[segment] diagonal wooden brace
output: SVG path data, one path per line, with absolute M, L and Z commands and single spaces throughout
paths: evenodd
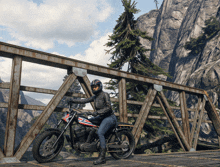
M 88 98 L 92 96 L 93 96 L 92 90 L 91 89 L 90 82 L 87 75 L 83 76 L 85 77 L 77 77 L 77 78 L 81 85 L 87 97 Z M 91 102 L 91 106 L 92 106 L 94 111 L 95 111 L 95 107 L 94 102 Z
M 203 100 L 201 108 L 199 115 L 199 119 L 197 124 L 195 137 L 193 145 L 193 148 L 196 150 L 198 140 L 199 136 L 200 129 L 204 114 L 205 110 L 206 99 L 204 97 Z
M 169 121 L 170 124 L 172 129 L 173 130 L 175 135 L 176 135 L 177 139 L 179 142 L 183 150 L 185 151 L 185 149 L 181 140 L 173 124 L 171 119 L 168 114 L 160 98 L 158 96 L 156 97 L 158 101 L 166 116 L 168 121 Z
M 188 141 L 184 135 L 182 130 L 181 129 L 175 116 L 174 113 L 170 107 L 168 102 L 163 92 L 161 91 L 159 95 L 163 103 L 164 103 L 167 110 L 167 112 L 169 116 L 172 120 L 176 130 L 178 133 L 180 137 L 182 142 L 186 148 L 186 149 L 188 152 L 191 148 L 188 142 Z
M 15 156 L 19 161 L 23 155 L 31 144 L 40 131 L 43 127 L 46 122 L 53 112 L 54 110 L 62 99 L 63 97 L 69 89 L 71 85 L 72 85 L 76 78 L 75 74 L 70 74 L 61 86 L 57 92 L 54 96 L 41 114 L 32 126 L 21 142 L 18 148 L 16 154 L 15 152 Z
M 0 159 L 5 157 L 5 156 L 0 148 Z
M 189 118 L 188 112 L 187 110 L 186 99 L 185 95 L 186 96 L 184 91 L 183 91 L 181 92 L 180 93 L 180 104 L 182 119 L 182 123 L 183 131 L 186 137 L 188 142 L 190 141 L 190 133 Z
M 208 116 L 212 122 L 213 126 L 216 131 L 219 137 L 220 135 L 220 119 L 218 114 L 216 110 L 214 105 L 213 105 L 212 101 L 209 96 L 207 92 L 205 91 L 204 90 L 205 96 L 206 94 L 207 99 L 205 107 L 205 109 L 207 112 Z
M 134 127 L 132 131 L 133 136 L 134 135 L 135 140 L 135 144 L 136 146 L 138 141 L 143 127 L 149 113 L 151 107 L 155 98 L 157 91 L 154 89 L 150 88 L 144 102 L 144 104 L 143 104 L 138 117 L 135 123 Z

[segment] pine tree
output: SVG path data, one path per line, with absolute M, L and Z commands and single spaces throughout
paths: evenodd
M 153 77 L 162 74 L 168 76 L 168 74 L 161 69 L 161 68 L 154 64 L 146 57 L 145 52 L 150 50 L 143 47 L 140 41 L 140 37 L 152 41 L 154 38 L 147 36 L 147 32 L 140 31 L 136 26 L 137 22 L 138 21 L 134 19 L 134 15 L 140 11 L 136 7 L 136 2 L 131 3 L 131 0 L 121 0 L 124 7 L 124 11 L 119 18 L 115 27 L 113 31 L 113 34 L 109 36 L 110 40 L 105 46 L 112 48 L 106 51 L 106 53 L 111 53 L 112 57 L 110 58 L 111 62 L 108 66 L 115 69 L 121 70 L 123 66 L 127 65 L 127 72 Z M 127 83 L 127 91 L 128 97 L 132 100 L 143 101 L 145 96 L 147 93 L 147 86 L 135 83 Z M 114 91 L 113 95 L 117 96 L 116 89 L 117 91 L 117 82 L 119 82 L 115 80 L 111 80 L 107 84 L 106 88 Z M 136 107 L 139 112 L 140 106 Z M 134 110 L 133 105 L 130 110 Z
M 138 74 L 150 77 L 154 77 L 161 74 L 165 75 L 169 77 L 168 73 L 164 72 L 164 70 L 154 64 L 146 57 L 145 52 L 150 51 L 150 49 L 144 48 L 140 42 L 140 37 L 151 41 L 154 39 L 148 36 L 146 32 L 140 31 L 137 27 L 137 20 L 134 19 L 134 15 L 140 11 L 136 7 L 136 2 L 131 3 L 131 0 L 121 0 L 124 7 L 124 12 L 120 15 L 116 25 L 113 31 L 113 34 L 109 36 L 109 42 L 105 45 L 111 48 L 105 52 L 113 55 L 110 59 L 111 63 L 107 65 L 111 68 L 120 70 L 125 69 L 122 67 L 127 67 L 127 72 Z M 134 82 L 127 82 L 126 87 L 127 99 L 130 100 L 140 101 L 144 101 L 148 91 L 148 85 L 139 84 Z M 170 131 L 163 127 L 164 121 L 158 120 L 147 120 L 144 129 L 153 134 L 170 134 Z M 106 88 L 113 91 L 111 94 L 118 98 L 117 88 L 118 90 L 118 80 L 113 79 L 106 83 Z M 141 106 L 137 105 L 128 105 L 127 109 L 128 113 L 139 113 Z M 152 108 L 149 114 L 156 115 L 163 115 L 163 111 L 160 109 Z M 113 103 L 113 108 L 118 112 L 118 103 Z M 129 118 L 129 122 L 134 122 L 134 118 Z
M 159 5 L 158 0 L 154 0 L 154 1 L 156 5 L 157 10 L 158 8 L 158 3 Z

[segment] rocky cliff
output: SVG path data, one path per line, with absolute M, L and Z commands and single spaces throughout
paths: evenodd
M 218 97 L 216 90 L 220 80 L 219 60 L 220 56 L 219 45 L 219 39 L 218 35 L 206 42 L 202 51 L 198 54 L 192 53 L 184 48 L 184 46 L 189 39 L 199 37 L 203 32 L 202 28 L 205 26 L 205 21 L 213 16 L 219 19 L 220 17 L 219 10 L 220 4 L 220 0 L 164 0 L 159 10 L 154 10 L 139 17 L 137 27 L 143 31 L 148 32 L 148 35 L 152 36 L 155 40 L 151 42 L 141 39 L 142 43 L 147 48 L 151 47 L 152 51 L 147 53 L 147 55 L 153 63 L 158 65 L 171 74 L 172 79 L 164 77 L 162 79 L 181 84 L 204 89 L 209 91 L 211 96 L 217 105 Z M 178 103 L 177 94 L 171 93 L 168 97 Z
M 195 39 L 201 36 L 204 32 L 203 28 L 204 28 L 207 20 L 214 16 L 220 22 L 220 0 L 164 0 L 159 10 L 153 10 L 139 17 L 137 26 L 140 30 L 148 32 L 148 35 L 154 38 L 155 40 L 151 42 L 141 39 L 142 44 L 147 48 L 151 48 L 153 51 L 145 53 L 149 57 L 152 62 L 169 72 L 172 78 L 168 78 L 160 75 L 159 78 L 165 80 L 176 83 L 204 89 L 207 90 L 215 105 L 220 106 L 220 95 L 219 91 L 220 75 L 220 43 L 219 32 L 204 42 L 204 44 L 199 52 L 193 52 L 189 50 L 186 50 L 184 46 L 193 38 Z M 203 123 L 201 128 L 202 128 L 200 136 L 207 137 L 213 137 L 213 129 L 210 125 Z M 169 99 L 174 101 L 179 105 L 179 94 L 176 92 L 170 92 L 167 95 Z

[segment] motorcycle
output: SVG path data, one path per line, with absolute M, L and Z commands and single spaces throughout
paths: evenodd
M 83 112 L 77 109 L 72 109 L 71 104 L 69 104 L 69 111 L 67 111 L 58 123 L 55 128 L 51 128 L 47 129 L 37 136 L 33 145 L 32 150 L 33 155 L 34 159 L 40 163 L 48 162 L 52 160 L 57 157 L 61 150 L 64 145 L 64 138 L 66 138 L 67 142 L 70 143 L 71 147 L 79 153 L 88 153 L 99 152 L 100 147 L 100 143 L 99 138 L 96 132 L 97 132 L 100 122 L 91 122 L 88 118 L 92 114 L 89 112 Z M 130 157 L 133 152 L 135 148 L 135 142 L 134 137 L 131 132 L 131 125 L 126 123 L 118 122 L 116 126 L 109 129 L 105 135 L 107 152 L 109 152 L 111 156 L 117 159 L 124 159 Z M 60 131 L 59 126 L 64 122 L 64 128 Z M 68 135 L 64 135 L 68 127 L 70 134 Z

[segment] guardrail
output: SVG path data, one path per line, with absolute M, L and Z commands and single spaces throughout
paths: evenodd
M 110 98 L 113 102 L 119 102 L 119 113 L 117 114 L 122 122 L 127 122 L 129 117 L 138 117 L 131 132 L 134 133 L 136 145 L 138 141 L 146 119 L 167 119 L 169 122 L 183 150 L 188 151 L 196 149 L 200 127 L 203 120 L 203 116 L 206 111 L 211 121 L 206 121 L 204 122 L 212 123 L 218 135 L 220 135 L 220 119 L 212 102 L 205 90 L 190 87 L 165 81 L 148 77 L 125 72 L 109 68 L 64 57 L 39 51 L 0 42 L 0 56 L 11 58 L 13 59 L 12 70 L 12 74 L 10 83 L 1 83 L 0 88 L 9 89 L 9 99 L 8 103 L 0 103 L 0 108 L 8 108 L 4 148 L 4 153 L 0 148 L 0 159 L 14 159 L 19 161 L 50 116 L 55 111 L 64 111 L 67 109 L 56 108 L 63 96 L 69 96 L 85 98 L 93 95 L 90 86 L 90 82 L 87 76 L 89 74 L 116 79 L 119 79 L 119 95 L 118 99 L 114 98 Z M 67 78 L 58 90 L 54 90 L 24 86 L 20 85 L 22 69 L 22 61 L 25 61 L 59 68 L 66 69 L 69 74 Z M 14 148 L 18 109 L 43 110 L 41 114 L 24 137 L 16 150 Z M 33 105 L 19 104 L 19 91 L 21 90 L 55 95 L 53 97 L 47 106 L 37 106 Z M 126 82 L 134 82 L 148 85 L 149 89 L 144 102 L 132 101 L 126 99 Z M 180 103 L 180 107 L 176 107 L 170 106 L 163 92 L 164 89 L 177 92 L 179 95 Z M 86 94 L 73 94 L 68 92 L 69 88 L 77 78 L 85 93 Z M 195 108 L 187 108 L 186 99 L 186 93 L 197 97 L 198 102 Z M 142 106 L 139 114 L 127 114 L 127 104 L 140 105 Z M 164 116 L 157 116 L 149 115 L 149 111 L 152 106 L 155 107 L 160 107 L 164 112 Z M 180 110 L 182 118 L 176 118 L 174 114 L 173 110 Z M 188 111 L 192 111 L 196 114 L 193 119 L 189 119 Z M 179 124 L 178 121 L 182 121 L 182 128 Z M 189 122 L 193 123 L 190 130 Z M 93 109 L 95 104 L 91 103 Z

